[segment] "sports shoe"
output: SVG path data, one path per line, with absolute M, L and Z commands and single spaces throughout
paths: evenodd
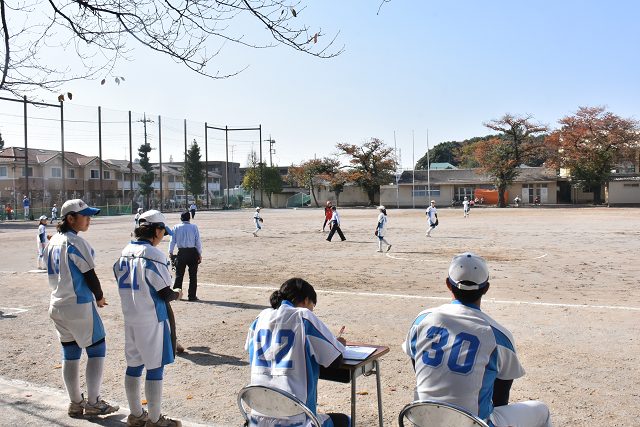
M 146 410 L 143 410 L 143 413 L 138 417 L 137 417 L 132 414 L 129 415 L 127 419 L 127 426 L 132 427 L 141 427 L 145 426 L 148 419 L 148 414 Z
M 146 423 L 146 427 L 181 427 L 182 425 L 181 421 L 168 418 L 167 418 L 163 415 L 161 415 L 159 419 L 156 423 L 151 422 L 151 420 L 147 419 Z
M 393 245 L 388 245 L 387 248 L 387 252 L 389 252 L 392 246 Z
M 183 346 L 178 343 L 177 342 L 176 348 L 176 352 L 179 353 L 183 353 L 185 350 Z
M 379 249 L 375 252 L 384 252 L 380 249 Z
M 79 403 L 70 402 L 68 408 L 68 415 L 71 417 L 75 417 L 80 416 L 83 414 L 85 406 L 87 402 L 83 395 L 81 395 L 83 400 Z
M 84 417 L 91 417 L 101 415 L 106 415 L 115 412 L 119 410 L 119 406 L 115 405 L 112 405 L 98 397 L 98 401 L 93 405 L 87 402 L 84 409 Z

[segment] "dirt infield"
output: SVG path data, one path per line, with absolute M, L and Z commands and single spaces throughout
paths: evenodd
M 427 237 L 424 210 L 389 210 L 388 241 L 394 246 L 389 253 L 376 253 L 377 241 L 373 234 L 378 213 L 372 209 L 339 209 L 346 241 L 326 242 L 327 234 L 319 231 L 324 217 L 321 209 L 276 210 L 262 209 L 263 229 L 257 238 L 253 238 L 253 211 L 198 212 L 193 222 L 200 227 L 204 250 L 199 277 L 199 302 L 174 302 L 180 343 L 188 350 L 165 370 L 163 413 L 200 422 L 232 426 L 242 425 L 236 405 L 236 392 L 251 379 L 244 346 L 247 328 L 259 312 L 268 305 L 268 295 L 286 279 L 296 276 L 305 278 L 320 292 L 316 313 L 335 332 L 346 324 L 345 337 L 348 341 L 369 342 L 392 348 L 381 363 L 385 426 L 397 426 L 397 415 L 404 404 L 411 401 L 415 383 L 411 364 L 400 348 L 409 327 L 420 310 L 448 302 L 444 281 L 449 263 L 454 254 L 470 250 L 486 258 L 491 272 L 491 288 L 481 308 L 512 331 L 527 376 L 514 382 L 510 402 L 536 398 L 549 404 L 555 426 L 601 425 L 605 426 L 640 425 L 640 347 L 638 343 L 640 307 L 640 209 L 581 208 L 577 209 L 545 208 L 496 209 L 483 207 L 472 209 L 470 218 L 464 220 L 461 209 L 439 209 L 439 226 Z M 0 225 L 2 248 L 0 266 L 0 378 L 17 379 L 64 390 L 60 369 L 61 349 L 47 313 L 50 290 L 43 274 L 27 272 L 35 267 L 36 222 L 28 227 Z M 102 397 L 126 404 L 123 384 L 125 371 L 123 325 L 117 289 L 111 268 L 129 239 L 134 217 L 96 218 L 84 237 L 96 251 L 97 271 L 109 305 L 100 311 L 107 334 L 107 355 Z M 321 381 L 319 388 L 319 411 L 349 413 L 349 385 Z M 358 426 L 377 426 L 375 379 L 371 377 L 358 380 L 358 391 L 370 393 L 358 396 Z M 169 224 L 178 223 L 178 214 L 168 214 Z M 159 246 L 168 253 L 168 237 Z

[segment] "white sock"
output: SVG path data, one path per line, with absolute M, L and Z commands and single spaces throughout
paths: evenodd
M 385 240 L 387 239 L 382 239 L 381 243 L 383 243 L 388 246 L 389 246 L 389 243 Z
M 80 359 L 75 360 L 63 360 L 62 364 L 62 368 L 63 380 L 67 389 L 68 394 L 71 401 L 75 403 L 80 403 L 82 400 L 82 396 L 80 386 L 79 371 Z
M 88 400 L 89 404 L 95 404 L 100 396 L 101 386 L 103 377 L 105 358 L 103 357 L 95 357 L 91 358 L 88 358 L 86 369 L 86 377 Z
M 379 240 L 379 251 L 382 251 L 382 240 Z
M 141 416 L 143 412 L 142 403 L 141 385 L 142 379 L 141 377 L 136 377 L 125 375 L 125 389 L 126 395 L 130 409 L 131 414 L 137 417 Z
M 159 420 L 161 413 L 162 396 L 163 380 L 145 380 L 145 394 L 147 401 L 148 414 L 148 418 L 151 422 L 155 423 Z

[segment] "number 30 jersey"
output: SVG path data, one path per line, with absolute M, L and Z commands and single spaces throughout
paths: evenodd
M 345 351 L 344 346 L 338 342 L 331 331 L 310 310 L 303 308 L 294 308 L 290 302 L 285 300 L 277 310 L 271 308 L 263 310 L 249 329 L 245 348 L 249 354 L 252 376 L 251 383 L 271 386 L 286 391 L 296 396 L 316 414 L 317 388 L 319 373 L 319 365 L 328 366 Z
M 476 414 L 486 420 L 493 411 L 492 398 L 495 379 L 510 380 L 522 377 L 525 373 L 516 355 L 513 337 L 509 331 L 481 311 L 479 307 L 472 304 L 464 304 L 457 301 L 421 312 L 411 327 L 402 348 L 415 362 L 415 372 L 417 383 L 416 391 L 419 399 L 435 399 L 458 405 Z

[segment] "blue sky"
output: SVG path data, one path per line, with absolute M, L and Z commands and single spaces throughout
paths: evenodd
M 638 116 L 640 97 L 639 73 L 640 2 L 624 1 L 599 2 L 593 1 L 465 1 L 445 2 L 394 0 L 383 5 L 378 16 L 378 0 L 322 0 L 308 3 L 297 19 L 313 28 L 322 27 L 327 39 L 339 31 L 336 45 L 345 47 L 344 53 L 333 59 L 318 59 L 283 46 L 259 50 L 227 45 L 211 67 L 225 73 L 249 66 L 242 74 L 228 79 L 214 80 L 202 77 L 164 57 L 134 45 L 133 62 L 120 62 L 115 72 L 127 80 L 117 87 L 112 81 L 102 87 L 97 81 L 68 83 L 61 91 L 74 93 L 73 101 L 67 103 L 66 118 L 95 123 L 99 104 L 113 122 L 125 121 L 128 109 L 134 111 L 134 121 L 145 112 L 155 120 L 161 114 L 163 125 L 163 160 L 181 160 L 183 118 L 188 120 L 189 139 L 203 143 L 203 122 L 216 126 L 263 126 L 263 139 L 276 139 L 274 163 L 285 165 L 332 154 L 338 141 L 357 144 L 376 136 L 393 146 L 395 130 L 397 145 L 402 151 L 402 167 L 412 167 L 412 130 L 415 134 L 416 160 L 425 153 L 428 128 L 430 145 L 449 140 L 460 140 L 489 133 L 482 123 L 507 113 L 531 113 L 539 120 L 555 127 L 557 120 L 583 106 L 609 105 L 610 110 L 624 117 Z M 68 150 L 97 152 L 97 128 L 93 123 L 68 123 Z M 8 145 L 22 144 L 21 106 L 0 105 L 0 129 Z M 126 127 L 113 123 L 104 130 L 103 157 L 123 158 L 128 141 Z M 34 118 L 29 144 L 53 149 L 59 142 L 55 122 L 49 121 L 46 128 Z M 230 135 L 234 160 L 244 164 L 252 143 L 258 149 L 258 133 L 244 132 Z M 209 134 L 209 159 L 224 159 L 222 132 Z M 247 36 L 267 41 L 267 33 L 260 27 L 246 28 Z M 136 123 L 134 145 L 142 136 L 141 123 Z M 157 134 L 157 123 L 148 125 L 153 139 Z M 32 114 L 42 116 L 58 114 L 38 110 Z M 55 102 L 55 96 L 44 93 L 39 96 Z

